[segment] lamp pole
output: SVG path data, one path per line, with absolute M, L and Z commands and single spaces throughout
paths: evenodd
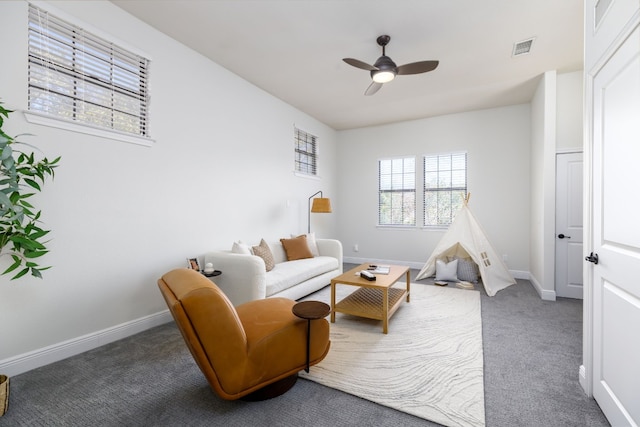
M 308 233 L 310 233 L 310 221 L 311 205 L 311 201 L 316 195 L 320 194 L 321 198 L 323 194 L 322 191 L 319 191 L 309 197 L 308 202 Z

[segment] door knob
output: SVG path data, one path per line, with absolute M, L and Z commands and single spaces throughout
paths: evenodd
M 557 237 L 561 239 L 568 238 L 572 238 L 569 236 L 567 236 L 561 233 L 557 236 Z
M 597 265 L 599 260 L 598 255 L 591 252 L 591 254 L 585 258 L 586 261 L 591 262 Z

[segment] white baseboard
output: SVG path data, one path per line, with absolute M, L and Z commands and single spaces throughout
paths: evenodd
M 528 271 L 514 270 L 509 270 L 509 271 L 515 279 L 531 280 L 530 279 L 531 275 L 530 274 Z
M 534 276 L 530 274 L 529 280 L 532 284 L 542 300 L 552 301 L 556 301 L 556 294 L 555 290 L 544 290 L 538 280 Z
M 404 265 L 408 266 L 413 269 L 421 270 L 424 265 L 424 262 L 412 262 L 392 260 L 386 260 L 365 258 L 349 257 L 344 257 L 342 262 L 355 264 L 370 263 L 385 264 L 400 265 Z M 513 270 L 509 270 L 513 277 L 517 279 L 531 280 L 531 274 L 527 271 Z M 555 299 L 555 292 L 554 294 L 554 301 Z
M 580 365 L 579 372 L 579 382 L 582 388 L 587 395 L 588 397 L 592 397 L 590 394 L 590 390 L 588 385 L 587 382 L 586 373 L 586 369 L 584 365 Z
M 168 309 L 154 314 L 99 331 L 75 338 L 43 348 L 0 361 L 0 372 L 8 376 L 14 376 L 42 366 L 50 364 L 130 336 L 169 322 L 173 320 Z
M 424 266 L 424 262 L 411 262 L 395 260 L 387 260 L 366 258 L 350 257 L 343 257 L 343 262 L 347 263 L 356 264 L 368 263 L 379 264 L 386 265 L 384 264 L 395 265 L 403 265 L 408 266 L 413 269 L 417 269 L 419 270 Z

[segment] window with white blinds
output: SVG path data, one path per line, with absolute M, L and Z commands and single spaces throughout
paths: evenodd
M 311 134 L 294 127 L 295 159 L 295 171 L 302 174 L 313 176 L 317 176 L 317 137 Z
M 415 157 L 402 157 L 404 158 L 383 159 L 379 161 L 379 188 L 378 221 L 378 225 L 390 225 L 415 226 L 416 222 L 416 178 Z
M 428 155 L 424 157 L 424 199 L 423 203 L 424 221 L 424 226 L 445 226 L 450 225 L 456 214 L 462 206 L 467 192 L 467 153 L 447 153 L 449 154 Z
M 148 109 L 149 101 L 148 81 L 149 77 L 149 60 L 86 31 L 82 28 L 51 15 L 48 11 L 29 5 L 28 70 L 28 111 L 56 118 L 142 137 L 149 137 Z

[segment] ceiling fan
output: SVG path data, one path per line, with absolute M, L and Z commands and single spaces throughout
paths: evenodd
M 390 36 L 386 35 L 382 35 L 377 38 L 377 42 L 382 48 L 382 56 L 377 59 L 373 66 L 362 61 L 351 58 L 343 58 L 343 61 L 354 67 L 370 71 L 372 82 L 366 90 L 364 94 L 368 96 L 374 94 L 381 88 L 383 84 L 392 81 L 396 75 L 405 75 L 425 73 L 434 70 L 439 64 L 438 60 L 421 61 L 398 66 L 385 53 L 385 48 L 390 40 Z

